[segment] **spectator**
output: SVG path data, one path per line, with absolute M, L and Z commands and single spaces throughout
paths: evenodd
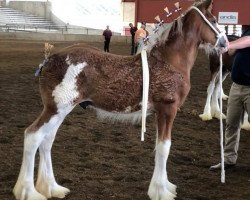
M 105 52 L 109 52 L 109 48 L 110 42 L 112 35 L 111 29 L 110 31 L 108 24 L 105 31 L 104 29 L 103 35 L 104 37 L 104 50 Z
M 146 29 L 146 22 L 142 22 L 142 23 L 145 27 L 145 29 L 144 29 L 146 32 L 146 36 L 150 35 L 149 34 L 149 33 Z
M 135 34 L 137 30 L 137 27 L 133 26 L 133 24 L 131 23 L 129 23 L 131 36 L 132 36 L 131 41 L 131 55 L 132 55 L 136 54 L 135 47 Z
M 135 51 L 136 53 L 140 44 L 141 39 L 145 38 L 147 36 L 146 27 L 146 26 L 143 22 L 141 25 L 141 28 L 136 31 L 135 36 Z
M 228 43 L 228 47 L 224 50 L 230 52 L 236 50 L 234 62 L 232 68 L 231 76 L 233 81 L 233 83 L 230 90 L 227 109 L 226 127 L 225 134 L 225 147 L 224 151 L 225 163 L 225 169 L 235 166 L 238 156 L 238 152 L 240 136 L 240 127 L 243 120 L 244 109 L 250 116 L 250 26 L 243 26 L 242 37 L 234 41 Z M 221 169 L 221 163 L 210 167 L 210 171 L 215 171 Z

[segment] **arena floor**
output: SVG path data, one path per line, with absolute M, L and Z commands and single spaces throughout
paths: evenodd
M 148 118 L 147 129 L 144 142 L 140 142 L 140 126 L 120 124 L 112 124 L 98 121 L 92 111 L 85 111 L 78 106 L 65 120 L 58 132 L 52 152 L 54 171 L 57 182 L 68 188 L 72 191 L 65 199 L 70 200 L 148 200 L 147 191 L 153 170 L 154 160 L 155 129 L 152 116 Z M 220 172 L 213 173 L 208 170 L 209 166 L 218 162 L 220 158 L 219 137 L 219 120 L 203 122 L 199 119 L 198 114 L 202 113 L 206 95 L 206 89 L 209 77 L 207 57 L 201 51 L 191 75 L 192 89 L 185 103 L 178 114 L 174 124 L 172 146 L 168 164 L 168 172 L 169 180 L 178 186 L 178 200 L 250 200 L 250 133 L 242 130 L 238 164 L 235 169 L 226 171 L 226 184 L 220 183 Z M 12 41 L 0 40 L 0 168 L 0 200 L 14 200 L 12 189 L 17 179 L 22 159 L 23 141 L 23 133 L 26 127 L 30 125 L 42 109 L 41 101 L 38 88 L 38 79 L 34 75 L 35 70 L 43 58 L 43 42 Z M 130 46 L 126 45 L 116 44 L 111 43 L 111 53 L 128 55 Z M 231 83 L 229 77 L 225 82 L 224 87 L 227 94 Z M 55 43 L 57 49 L 67 46 L 73 43 L 60 43 Z M 102 43 L 90 44 L 102 48 Z

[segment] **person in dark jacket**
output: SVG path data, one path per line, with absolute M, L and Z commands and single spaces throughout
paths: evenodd
M 106 30 L 105 29 L 103 33 L 104 39 L 104 50 L 105 52 L 109 52 L 109 48 L 110 42 L 112 35 L 112 33 L 110 29 L 109 30 L 109 25 L 108 27 L 107 25 Z
M 230 90 L 227 109 L 226 127 L 225 134 L 225 147 L 224 151 L 225 165 L 225 169 L 235 166 L 237 161 L 239 145 L 240 135 L 240 129 L 243 118 L 244 111 L 248 112 L 248 121 L 250 121 L 249 117 L 250 111 L 250 25 L 242 25 L 242 37 L 234 41 L 228 43 L 228 47 L 223 51 L 229 51 L 227 52 L 235 51 L 235 57 L 232 69 L 231 76 L 233 83 Z M 210 167 L 210 171 L 215 171 L 221 169 L 221 163 Z
M 135 55 L 136 54 L 135 47 L 135 34 L 137 30 L 137 27 L 133 26 L 133 24 L 131 23 L 129 23 L 131 36 L 131 55 Z

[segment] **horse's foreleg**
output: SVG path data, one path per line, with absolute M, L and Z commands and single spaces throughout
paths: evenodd
M 61 198 L 65 197 L 66 194 L 70 192 L 70 190 L 57 184 L 57 183 L 54 176 L 52 164 L 51 153 L 51 149 L 58 129 L 65 117 L 68 113 L 66 112 L 59 112 L 54 116 L 54 126 L 50 131 L 46 133 L 46 135 L 44 139 L 39 147 L 40 163 L 39 161 L 38 179 L 37 177 L 36 188 L 38 192 L 39 192 L 48 198 L 54 197 Z
M 174 105 L 163 106 L 159 109 L 159 113 L 157 114 L 158 118 L 159 134 L 158 141 L 156 142 L 156 146 L 155 151 L 156 149 L 155 158 L 155 166 L 152 178 L 150 184 L 148 192 L 149 197 L 153 200 L 173 200 L 176 196 L 176 186 L 169 182 L 168 179 L 166 167 L 169 154 L 171 145 L 171 131 L 174 119 L 176 115 L 177 109 L 177 107 L 173 104 Z

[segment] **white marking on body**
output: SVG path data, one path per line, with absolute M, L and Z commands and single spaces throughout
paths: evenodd
M 166 168 L 168 157 L 170 152 L 171 142 L 170 140 L 164 140 L 166 141 L 161 141 L 156 145 L 155 162 L 155 166 L 153 175 L 150 184 L 148 192 L 150 199 L 155 200 L 173 200 L 176 196 L 176 186 L 168 181 L 167 173 Z
M 53 95 L 58 108 L 65 108 L 65 106 L 73 105 L 73 101 L 79 96 L 79 94 L 77 90 L 77 86 L 76 84 L 77 80 L 76 78 L 82 71 L 85 66 L 87 66 L 87 64 L 85 61 L 84 63 L 80 63 L 76 65 L 71 64 L 68 68 L 63 80 L 62 81 L 59 85 L 58 84 L 52 94 L 52 97 Z

